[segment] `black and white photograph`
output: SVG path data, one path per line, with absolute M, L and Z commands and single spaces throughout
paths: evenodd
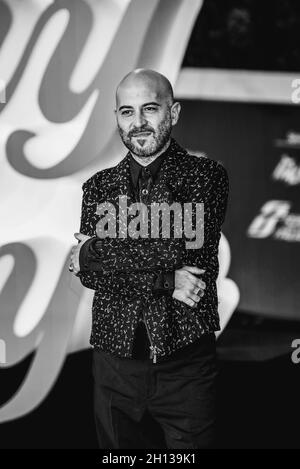
M 0 0 L 0 449 L 92 450 L 97 463 L 133 466 L 148 464 L 199 464 L 205 450 L 242 449 L 299 449 L 300 385 L 300 2 L 291 0 Z

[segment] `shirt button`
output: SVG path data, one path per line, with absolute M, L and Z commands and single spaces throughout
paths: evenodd
M 144 188 L 143 190 L 142 188 L 142 193 L 143 195 L 147 195 L 148 194 L 148 190 Z
M 169 287 L 169 283 L 167 282 L 168 281 L 164 282 L 164 287 L 167 288 Z

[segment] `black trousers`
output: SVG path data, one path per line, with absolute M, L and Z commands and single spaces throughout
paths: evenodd
M 179 449 L 190 448 L 197 449 L 214 447 L 216 412 L 216 387 L 217 369 L 215 335 L 212 333 L 204 335 L 195 342 L 177 351 L 170 356 L 154 364 L 150 358 L 146 336 L 143 337 L 144 332 L 141 328 L 137 333 L 133 359 L 117 357 L 98 350 L 93 351 L 94 403 L 96 429 L 100 449 L 142 449 L 165 448 Z

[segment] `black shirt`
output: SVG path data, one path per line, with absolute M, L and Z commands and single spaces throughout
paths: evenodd
M 132 155 L 130 155 L 130 168 L 133 186 L 135 189 L 138 185 L 138 180 L 141 176 L 143 168 L 145 171 L 150 173 L 154 182 L 155 183 L 159 170 L 164 158 L 165 158 L 167 151 L 166 149 L 166 151 L 156 158 L 156 159 L 146 166 L 144 166 L 138 163 Z
M 139 202 L 143 196 L 140 191 L 147 188 L 147 193 L 150 192 L 152 187 L 156 183 L 161 165 L 168 152 L 169 146 L 167 150 L 160 155 L 152 162 L 145 166 L 139 164 L 130 153 L 130 169 L 133 188 L 136 198 Z M 168 272 L 164 272 L 156 279 L 153 290 L 157 294 L 166 294 L 171 296 L 173 294 L 175 283 L 175 271 Z

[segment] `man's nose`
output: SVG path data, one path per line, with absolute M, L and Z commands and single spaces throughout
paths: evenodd
M 141 127 L 147 122 L 142 112 L 138 112 L 137 114 L 136 112 L 135 119 L 134 123 L 135 127 Z

